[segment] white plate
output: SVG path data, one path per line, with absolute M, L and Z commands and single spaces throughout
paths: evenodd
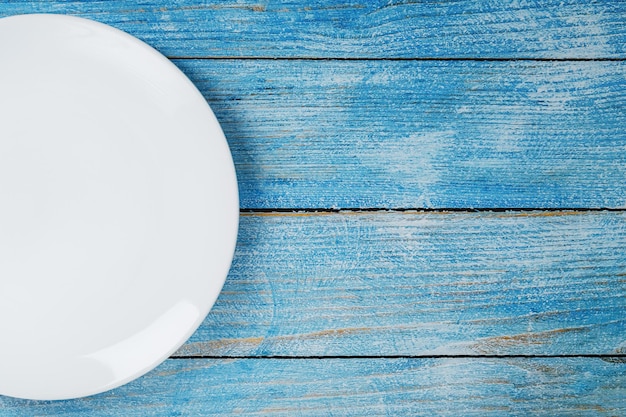
M 22 15 L 0 20 L 0 394 L 31 399 L 64 399 L 96 394 L 123 384 L 148 372 L 175 351 L 198 327 L 218 296 L 232 260 L 238 225 L 238 192 L 233 162 L 221 128 L 203 97 L 183 73 L 156 51 L 130 35 L 95 21 L 57 15 Z

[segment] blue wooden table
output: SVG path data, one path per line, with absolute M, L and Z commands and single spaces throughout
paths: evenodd
M 1 416 L 322 415 L 626 415 L 626 1 L 489 1 L 311 0 L 306 2 L 255 0 L 147 0 L 143 1 L 11 1 L 0 4 L 0 16 L 38 12 L 70 14 L 95 19 L 126 31 L 160 50 L 190 77 L 212 106 L 226 133 L 236 165 L 241 195 L 241 228 L 234 262 L 222 294 L 201 328 L 173 357 L 141 379 L 104 394 L 71 401 L 39 402 L 0 397 Z

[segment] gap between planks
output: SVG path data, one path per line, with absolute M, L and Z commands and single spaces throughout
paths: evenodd
M 282 215 L 310 215 L 343 214 L 376 213 L 384 214 L 387 213 L 403 213 L 410 214 L 431 213 L 435 214 L 458 213 L 501 213 L 524 216 L 533 216 L 568 215 L 580 213 L 599 212 L 626 212 L 626 208 L 585 208 L 581 207 L 555 208 L 526 208 L 522 207 L 514 208 L 395 208 L 391 209 L 383 208 L 368 207 L 366 208 L 240 208 L 240 215 L 245 216 L 259 215 L 263 216 Z
M 626 354 L 563 354 L 557 355 L 525 354 L 513 354 L 509 355 L 361 355 L 336 355 L 320 356 L 322 355 L 304 356 L 272 355 L 242 356 L 216 355 L 191 355 L 187 356 L 179 355 L 173 355 L 168 359 L 208 359 L 215 360 L 244 359 L 307 360 L 315 359 L 318 360 L 332 360 L 337 359 L 341 360 L 360 359 L 498 359 L 521 358 L 594 358 L 604 360 L 609 362 L 626 363 Z
M 189 56 L 166 56 L 171 60 L 265 60 L 276 61 L 280 60 L 287 61 L 458 61 L 481 62 L 499 62 L 520 61 L 543 62 L 618 62 L 625 61 L 626 58 L 612 58 L 608 57 L 592 58 L 578 58 L 574 57 L 564 58 L 554 58 L 512 57 L 508 58 L 502 57 L 342 57 L 338 56 L 334 57 L 295 56 L 296 57 L 282 56 L 222 56 L 203 56 L 199 57 Z

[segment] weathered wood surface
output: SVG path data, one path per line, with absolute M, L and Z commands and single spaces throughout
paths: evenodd
M 216 57 L 235 56 L 259 57 L 390 58 L 428 58 L 469 57 L 498 58 L 521 57 L 557 58 L 605 58 L 626 56 L 626 4 L 619 0 L 585 1 L 560 0 L 511 2 L 477 0 L 448 2 L 434 1 L 417 2 L 378 0 L 360 1 L 342 0 L 282 1 L 253 0 L 225 1 L 154 0 L 135 2 L 117 1 L 17 1 L 5 2 L 0 9 L 0 15 L 41 12 L 71 14 L 94 19 L 115 26 L 140 38 L 170 56 Z
M 243 208 L 394 208 L 626 207 L 626 2 L 616 1 L 368 1 L 313 0 L 309 2 L 252 0 L 213 1 L 143 0 L 138 2 L 114 1 L 16 1 L 0 3 L 0 16 L 38 12 L 65 13 L 95 19 L 134 34 L 170 57 L 212 59 L 177 59 L 173 61 L 199 86 L 223 125 L 236 161 Z M 0 415 L 118 416 L 181 415 L 626 415 L 626 212 L 536 212 L 504 213 L 421 213 L 257 214 L 244 216 L 233 268 L 220 299 L 200 329 L 177 355 L 143 378 L 108 393 L 76 401 L 34 402 L 0 397 Z M 484 355 L 582 355 L 587 357 L 488 357 Z M 444 358 L 385 358 L 381 356 L 440 356 Z M 192 359 L 194 355 L 233 357 L 224 359 Z M 270 359 L 263 356 L 288 356 L 298 359 Z
M 174 60 L 204 93 L 222 124 L 234 155 L 240 186 L 241 206 L 246 208 L 447 207 L 626 207 L 626 62 L 578 62 L 340 61 Z
M 626 415 L 626 363 L 592 358 L 447 359 L 376 359 L 266 360 L 250 359 L 228 360 L 169 360 L 146 376 L 125 386 L 104 394 L 78 400 L 51 402 L 24 401 L 0 397 L 1 415 L 20 417 L 27 415 L 46 416 L 200 416 L 216 415 L 317 416 L 424 415 L 467 416 L 502 415 L 617 416 Z
M 301 356 L 350 355 L 418 355 L 601 354 L 626 353 L 626 212 L 520 212 L 516 213 L 367 213 L 251 215 L 242 217 L 238 245 L 231 273 L 216 305 L 200 329 L 177 355 L 237 356 L 272 355 Z

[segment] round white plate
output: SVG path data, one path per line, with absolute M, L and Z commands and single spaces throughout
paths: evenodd
M 238 192 L 233 162 L 221 128 L 203 97 L 183 73 L 156 51 L 130 35 L 94 21 L 58 15 L 24 15 L 0 19 L 0 394 L 31 399 L 66 399 L 94 394 L 117 387 L 150 371 L 182 345 L 201 323 L 220 292 L 233 256 L 238 224 Z

